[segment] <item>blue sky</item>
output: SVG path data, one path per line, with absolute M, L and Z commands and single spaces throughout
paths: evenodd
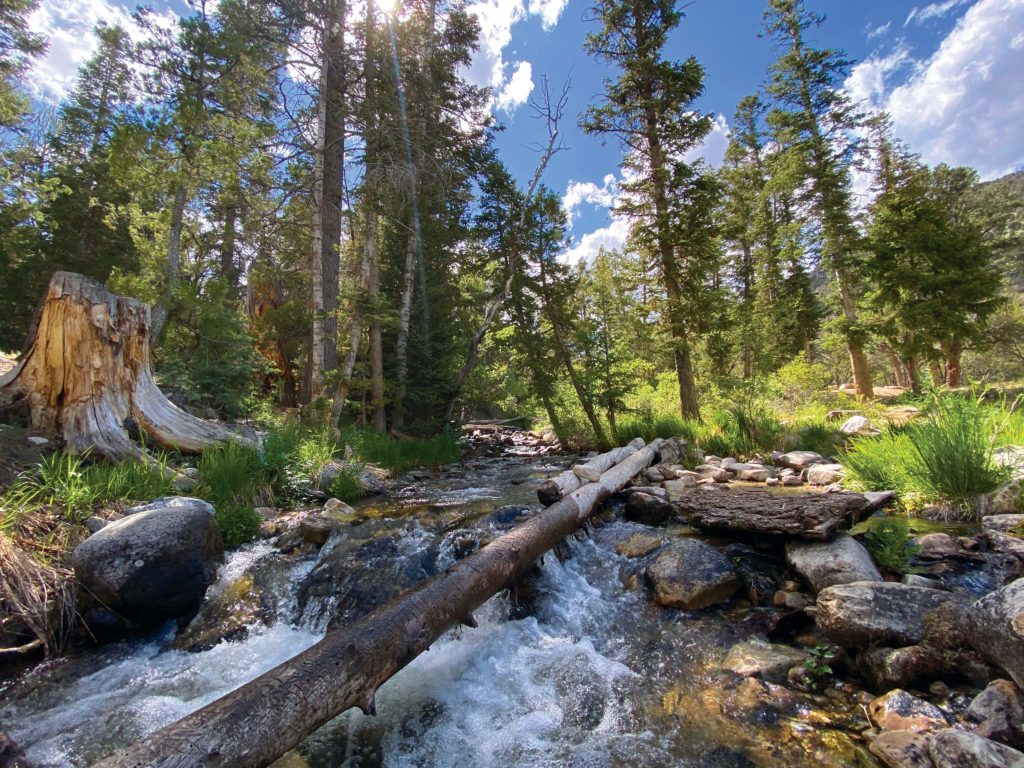
M 814 33 L 814 44 L 843 49 L 856 63 L 846 86 L 854 99 L 892 113 L 897 134 L 928 161 L 975 166 L 984 178 L 996 177 L 1024 166 L 1024 0 L 861 0 L 808 0 L 809 7 L 826 16 L 826 23 Z M 583 135 L 575 120 L 600 90 L 608 71 L 582 53 L 583 38 L 597 23 L 589 20 L 588 0 L 471 0 L 468 8 L 479 17 L 482 29 L 481 48 L 466 76 L 478 84 L 494 87 L 494 114 L 507 127 L 498 145 L 509 166 L 524 181 L 530 176 L 537 157 L 526 146 L 544 139 L 543 126 L 531 118 L 527 100 L 545 75 L 556 89 L 570 76 L 572 83 L 564 130 L 568 150 L 554 157 L 544 182 L 561 195 L 572 218 L 571 260 L 591 257 L 601 245 L 614 247 L 622 243 L 627 227 L 608 213 L 615 198 L 621 153 L 615 141 Z M 695 55 L 707 70 L 705 93 L 695 107 L 715 116 L 715 130 L 695 153 L 718 165 L 727 142 L 728 125 L 738 99 L 759 89 L 774 52 L 771 40 L 759 38 L 763 0 L 692 0 L 665 54 L 675 59 Z M 38 97 L 57 99 L 71 84 L 76 66 L 87 58 L 93 44 L 91 29 L 97 21 L 127 23 L 133 3 L 116 0 L 43 0 L 32 24 L 50 39 L 50 50 L 31 75 L 30 84 Z M 185 7 L 178 1 L 153 3 L 154 9 L 169 16 Z

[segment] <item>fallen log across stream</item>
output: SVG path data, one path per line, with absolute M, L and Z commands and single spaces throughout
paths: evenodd
M 264 767 L 300 743 L 311 732 L 345 710 L 357 706 L 370 715 L 375 713 L 375 690 L 423 652 L 449 628 L 459 623 L 476 627 L 473 611 L 532 568 L 545 552 L 573 533 L 605 500 L 655 461 L 662 441 L 657 440 L 644 448 L 631 443 L 620 461 L 602 474 L 597 482 L 587 483 L 429 582 L 349 626 L 329 629 L 327 635 L 312 647 L 243 686 L 96 765 L 100 768 L 192 768 L 198 766 L 253 768 Z
M 567 495 L 577 490 L 588 482 L 570 469 L 553 478 L 548 479 L 538 487 L 537 494 L 540 502 L 546 506 L 550 506 Z M 634 451 L 644 446 L 644 439 L 636 438 L 626 445 L 596 456 L 581 466 L 598 474 L 604 473 L 627 457 Z

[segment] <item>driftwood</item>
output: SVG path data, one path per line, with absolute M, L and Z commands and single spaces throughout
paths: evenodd
M 540 502 L 546 506 L 550 506 L 565 496 L 581 488 L 587 482 L 571 469 L 553 478 L 548 479 L 538 487 L 537 494 Z M 617 448 L 593 458 L 581 466 L 601 474 L 617 464 L 633 451 L 643 447 L 644 441 L 640 438 L 636 438 L 624 447 Z
M 0 378 L 0 409 L 22 404 L 27 408 L 33 429 L 56 436 L 72 452 L 86 451 L 113 459 L 141 456 L 144 450 L 132 440 L 132 432 L 144 432 L 146 440 L 170 449 L 196 452 L 231 439 L 242 440 L 220 424 L 193 417 L 171 403 L 156 386 L 150 368 L 150 311 L 148 305 L 133 299 L 115 296 L 95 281 L 76 273 L 58 272 L 53 275 L 35 320 L 26 351 L 16 368 Z
M 863 495 L 850 493 L 780 493 L 761 488 L 721 488 L 713 486 L 700 486 L 687 493 L 676 502 L 678 508 L 697 526 L 711 530 L 787 535 L 816 540 L 825 540 L 837 529 L 850 523 L 865 509 L 868 503 Z
M 624 460 L 603 474 L 599 482 L 587 484 L 414 591 L 381 608 L 350 626 L 330 629 L 322 641 L 251 682 L 97 765 L 108 768 L 227 766 L 255 768 L 265 766 L 298 744 L 306 735 L 345 710 L 357 706 L 370 715 L 375 712 L 374 693 L 385 682 L 424 651 L 450 627 L 459 623 L 476 627 L 473 611 L 531 569 L 544 553 L 574 532 L 603 501 L 651 464 L 658 452 L 659 440 L 642 449 L 631 448 Z

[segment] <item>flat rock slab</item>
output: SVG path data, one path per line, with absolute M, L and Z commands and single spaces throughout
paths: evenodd
M 730 488 L 726 490 L 705 486 L 679 499 L 676 505 L 694 524 L 704 529 L 794 536 L 811 540 L 827 540 L 833 532 L 852 523 L 867 505 L 866 499 L 860 494 L 846 493 L 780 493 L 761 488 Z

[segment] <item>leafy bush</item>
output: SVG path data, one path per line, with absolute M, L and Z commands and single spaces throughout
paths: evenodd
M 358 468 L 348 465 L 332 479 L 329 490 L 331 496 L 345 502 L 352 502 L 357 500 L 363 496 L 362 484 L 360 482 Z
M 251 504 L 228 502 L 216 504 L 216 521 L 221 531 L 226 547 L 233 548 L 252 540 L 258 533 L 262 519 Z
M 791 361 L 779 369 L 773 376 L 773 382 L 780 392 L 783 399 L 791 404 L 804 403 L 810 401 L 828 391 L 831 378 L 828 368 L 823 364 L 809 362 L 805 353 L 801 352 Z
M 908 572 L 910 559 L 920 548 L 912 541 L 910 525 L 906 519 L 893 517 L 877 517 L 868 519 L 863 536 L 865 545 L 877 563 L 890 572 L 903 575 Z

